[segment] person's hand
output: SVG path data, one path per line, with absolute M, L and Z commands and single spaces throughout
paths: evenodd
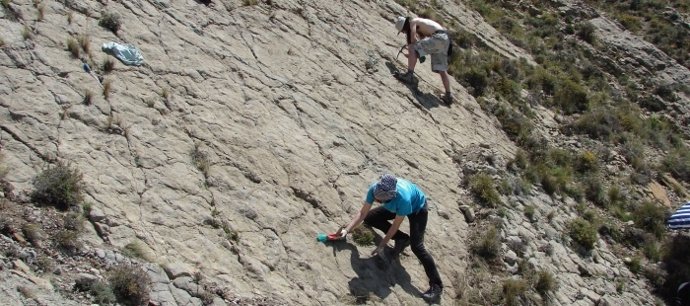
M 384 249 L 382 246 L 378 246 L 371 254 L 372 256 L 383 255 Z
M 338 231 L 335 233 L 338 235 L 342 238 L 345 239 L 348 233 L 347 229 L 344 227 L 340 227 Z

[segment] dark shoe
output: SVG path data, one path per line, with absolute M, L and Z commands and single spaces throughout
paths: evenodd
M 404 249 L 410 245 L 410 241 L 409 238 L 403 238 L 405 239 L 401 239 L 395 240 L 395 243 L 392 254 L 392 258 L 397 258 L 404 250 Z
M 430 289 L 423 293 L 422 297 L 426 302 L 430 303 L 439 301 L 442 294 L 443 289 L 440 285 L 434 284 L 435 285 L 431 285 Z
M 405 83 L 410 84 L 414 82 L 414 76 L 412 71 L 408 71 L 404 73 L 402 73 L 396 72 L 394 75 L 398 80 Z
M 444 103 L 448 105 L 452 104 L 453 100 L 453 99 L 450 93 L 445 93 L 442 97 L 441 99 Z

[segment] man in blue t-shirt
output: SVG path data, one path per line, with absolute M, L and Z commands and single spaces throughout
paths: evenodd
M 414 184 L 408 181 L 386 173 L 375 183 L 370 186 L 362 207 L 350 223 L 339 232 L 343 238 L 362 222 L 386 233 L 378 246 L 371 255 L 383 255 L 384 248 L 390 239 L 395 240 L 394 256 L 398 255 L 409 245 L 416 256 L 421 262 L 429 279 L 430 289 L 421 295 L 426 301 L 434 301 L 440 298 L 442 291 L 442 282 L 434 261 L 432 257 L 424 247 L 423 240 L 428 217 L 427 202 L 425 194 Z M 410 235 L 400 232 L 399 228 L 406 216 L 410 222 Z M 372 208 L 374 202 L 383 203 L 383 205 Z M 392 225 L 388 220 L 393 220 Z

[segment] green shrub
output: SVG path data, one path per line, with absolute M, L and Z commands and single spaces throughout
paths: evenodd
M 587 250 L 593 249 L 597 241 L 597 231 L 595 227 L 588 221 L 582 218 L 577 218 L 569 223 L 569 234 L 572 239 Z
M 543 270 L 538 273 L 538 276 L 533 288 L 542 296 L 546 296 L 550 293 L 556 290 L 558 286 L 558 282 L 555 277 L 551 272 Z
M 462 77 L 462 80 L 472 88 L 471 94 L 475 97 L 483 96 L 489 83 L 489 79 L 485 72 L 481 70 L 477 69 L 472 69 L 465 72 Z
M 607 195 L 604 187 L 604 183 L 601 178 L 598 174 L 594 173 L 595 174 L 585 176 L 581 182 L 584 188 L 585 198 L 590 201 L 598 205 L 603 207 L 607 206 L 608 202 Z
M 669 85 L 660 85 L 654 90 L 654 94 L 658 95 L 660 97 L 664 100 L 670 102 L 675 102 L 678 100 L 678 96 L 675 93 L 673 86 Z
M 572 132 L 576 134 L 584 134 L 594 139 L 603 140 L 608 140 L 618 133 L 622 130 L 620 126 L 618 118 L 612 109 L 608 108 L 597 108 L 585 113 L 572 123 L 567 125 L 564 132 Z
M 577 36 L 584 41 L 590 44 L 593 44 L 596 40 L 595 29 L 594 27 L 591 23 L 587 22 L 579 25 L 578 28 L 577 32 Z
M 501 77 L 498 81 L 494 83 L 496 94 L 500 97 L 504 98 L 507 101 L 513 103 L 520 101 L 521 97 L 520 96 L 521 88 L 520 84 L 509 78 Z
M 660 98 L 659 98 L 655 96 L 650 96 L 648 95 L 641 98 L 639 98 L 638 103 L 643 108 L 653 112 L 659 112 L 665 110 L 667 107 L 666 103 Z
M 93 204 L 90 202 L 84 202 L 82 206 L 82 212 L 81 217 L 84 218 L 88 218 L 92 210 Z
M 636 256 L 632 258 L 631 259 L 631 260 L 626 263 L 628 267 L 628 268 L 633 274 L 637 274 L 642 270 L 642 266 L 640 257 Z
M 142 305 L 148 302 L 149 298 L 150 287 L 151 281 L 147 273 L 139 267 L 128 265 L 124 265 L 116 268 L 110 272 L 109 278 L 110 286 L 118 301 L 123 304 L 129 306 L 137 306 Z
M 644 242 L 643 247 L 643 254 L 652 262 L 656 262 L 660 260 L 661 258 L 661 254 L 660 249 L 656 241 L 651 239 Z
M 567 167 L 555 166 L 550 166 L 546 164 L 538 164 L 531 167 L 527 170 L 527 174 L 532 182 L 540 183 L 545 192 L 550 195 L 564 193 L 568 191 L 568 184 L 572 179 L 570 171 Z
M 684 147 L 680 147 L 682 148 L 677 148 L 668 153 L 664 158 L 662 162 L 662 168 L 666 171 L 670 173 L 676 178 L 684 181 L 690 183 L 690 149 Z
M 458 50 L 456 46 L 467 49 L 477 44 L 477 38 L 472 34 L 464 30 L 458 28 L 451 30 L 451 37 L 453 37 L 453 43 L 458 44 L 453 46 L 454 50 Z M 454 52 L 454 58 L 456 55 L 460 52 Z
M 581 213 L 580 213 L 583 219 L 586 220 L 596 227 L 596 224 L 600 224 L 601 223 L 597 214 L 594 210 L 585 208 Z M 582 206 L 586 208 L 586 206 L 583 202 Z
M 621 153 L 627 160 L 632 167 L 639 172 L 649 172 L 649 167 L 646 160 L 645 148 L 641 141 L 637 137 L 632 136 L 631 138 L 625 140 L 623 144 Z
M 530 205 L 526 205 L 524 209 L 524 214 L 528 219 L 531 222 L 537 221 L 535 219 L 535 207 Z
M 639 18 L 633 15 L 622 13 L 617 15 L 617 18 L 620 23 L 628 30 L 632 32 L 636 32 L 640 30 L 642 26 L 640 21 Z
M 526 169 L 528 165 L 528 161 L 529 162 L 527 153 L 523 150 L 522 149 L 518 149 L 513 159 L 509 162 L 509 166 L 513 165 L 520 169 Z
M 604 237 L 608 237 L 612 240 L 616 242 L 622 243 L 624 240 L 624 236 L 620 229 L 616 224 L 615 222 L 606 222 L 599 227 L 598 233 Z
M 353 241 L 358 245 L 363 246 L 369 246 L 374 245 L 374 240 L 375 234 L 372 229 L 366 226 L 360 225 L 353 229 L 352 234 Z
M 565 114 L 570 114 L 582 112 L 588 109 L 588 100 L 587 89 L 578 83 L 570 79 L 566 79 L 558 84 L 553 99 L 554 104 L 560 108 Z
M 562 149 L 552 148 L 547 151 L 548 161 L 552 164 L 557 166 L 564 167 L 569 167 L 573 163 L 574 157 L 570 151 Z
M 104 305 L 110 305 L 116 303 L 116 298 L 113 291 L 107 283 L 101 281 L 97 281 L 90 286 L 88 290 L 90 294 L 93 298 L 93 302 L 97 304 Z
M 121 25 L 121 20 L 119 15 L 115 13 L 108 12 L 104 12 L 101 17 L 99 21 L 99 26 L 100 26 L 107 29 L 116 34 L 119 29 L 120 29 Z
M 56 243 L 58 247 L 63 251 L 68 254 L 76 254 L 79 249 L 83 246 L 79 240 L 79 232 L 76 231 L 63 229 L 59 231 L 55 237 Z
M 141 243 L 137 242 L 131 242 L 124 246 L 123 250 L 122 248 L 122 253 L 127 256 L 131 258 L 136 258 L 143 259 L 148 261 L 149 259 L 145 250 Z
M 48 256 L 44 255 L 39 255 L 36 260 L 36 264 L 39 270 L 43 273 L 49 274 L 54 272 L 55 270 L 55 264 L 52 258 Z
M 610 187 L 607 194 L 609 203 L 618 203 L 626 201 L 627 197 L 622 190 L 618 186 L 614 184 L 611 188 Z
M 583 150 L 577 157 L 575 163 L 575 170 L 581 173 L 596 171 L 599 169 L 599 161 L 597 156 L 595 153 L 588 150 Z
M 27 223 L 23 225 L 22 230 L 24 236 L 32 245 L 36 247 L 39 246 L 42 240 L 44 235 L 42 230 L 40 226 L 36 224 L 31 223 Z
M 78 206 L 82 200 L 82 190 L 83 186 L 81 173 L 78 170 L 70 168 L 70 166 L 60 163 L 56 165 L 47 168 L 34 179 L 34 190 L 31 195 L 32 200 L 37 203 L 43 205 L 51 205 L 61 210 L 65 210 Z
M 481 173 L 483 174 L 476 174 L 469 178 L 469 184 L 470 190 L 477 200 L 482 204 L 489 207 L 497 207 L 501 203 L 500 196 L 495 186 L 492 178 L 489 175 Z
M 631 131 L 634 133 L 639 134 L 639 137 L 646 141 L 647 144 L 654 146 L 663 150 L 667 150 L 670 148 L 678 148 L 683 146 L 683 135 L 678 129 L 677 123 L 676 123 L 665 117 L 660 115 L 652 115 L 640 120 L 642 121 L 640 124 L 641 127 L 639 131 Z
M 649 201 L 645 201 L 636 207 L 632 214 L 635 225 L 660 238 L 666 230 L 665 227 L 666 212 L 664 208 Z
M 557 82 L 557 78 L 548 71 L 542 68 L 536 68 L 532 73 L 527 79 L 527 85 L 529 89 L 536 91 L 543 91 L 547 95 L 553 95 L 555 92 Z
M 495 227 L 491 226 L 488 230 L 485 235 L 483 235 L 477 243 L 472 246 L 473 251 L 480 256 L 486 260 L 490 261 L 497 258 L 499 256 L 501 249 L 501 243 L 498 231 Z
M 77 232 L 81 232 L 83 229 L 84 216 L 81 213 L 74 211 L 68 213 L 63 216 L 63 227 L 64 229 L 73 231 Z
M 529 119 L 520 113 L 507 106 L 501 106 L 494 109 L 493 113 L 502 124 L 502 128 L 506 133 L 511 140 L 517 140 L 521 138 L 525 138 L 531 133 L 533 126 Z
M 69 51 L 73 58 L 79 58 L 80 56 L 81 49 L 80 49 L 78 41 L 74 38 L 69 38 L 67 41 L 66 46 L 67 44 L 67 50 Z
M 527 284 L 525 280 L 519 279 L 508 279 L 503 281 L 503 297 L 504 305 L 521 305 L 520 300 L 524 299 L 527 289 Z

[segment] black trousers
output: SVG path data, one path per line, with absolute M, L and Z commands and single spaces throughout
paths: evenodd
M 422 264 L 429 279 L 429 284 L 442 286 L 442 282 L 438 270 L 432 257 L 426 249 L 424 245 L 424 235 L 427 223 L 428 215 L 427 204 L 419 211 L 407 216 L 410 223 L 410 235 L 398 230 L 391 239 L 396 241 L 402 239 L 409 239 L 412 251 Z M 386 234 L 391 226 L 391 223 L 387 220 L 391 220 L 396 217 L 395 213 L 389 212 L 382 205 L 371 209 L 364 220 L 364 223 L 381 231 Z

